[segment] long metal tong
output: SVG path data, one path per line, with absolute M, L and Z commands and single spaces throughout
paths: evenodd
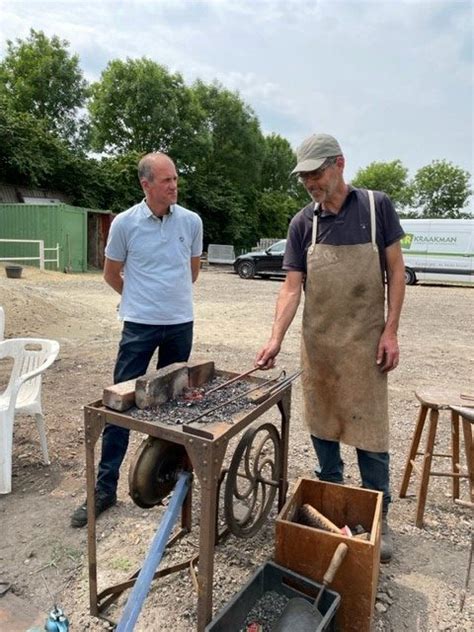
M 262 389 L 260 393 L 256 397 L 252 398 L 253 403 L 257 404 L 257 405 L 263 402 L 269 398 L 274 396 L 285 390 L 285 388 L 297 378 L 302 372 L 302 369 L 285 378 L 277 382 L 268 389 Z
M 282 380 L 276 383 L 264 392 L 264 395 L 269 396 L 277 393 L 280 389 L 284 389 L 289 384 L 302 374 L 303 370 L 301 369 L 286 377 Z
M 271 383 L 276 382 L 283 376 L 284 379 L 285 377 L 287 373 L 283 370 L 278 377 L 270 379 L 218 405 L 212 408 L 206 410 L 201 414 L 189 420 L 186 424 L 191 424 L 213 412 L 218 409 L 230 404 Z M 227 384 L 236 381 L 243 376 L 238 376 L 238 378 L 234 378 L 225 384 Z M 207 395 L 218 389 L 213 389 L 205 394 Z M 246 372 L 248 373 L 242 375 L 247 375 L 251 372 Z M 283 383 L 284 380 L 280 383 Z
M 253 373 L 258 370 L 262 370 L 261 369 L 260 367 L 255 367 L 251 369 L 239 375 L 238 375 L 224 383 L 213 388 L 206 392 L 205 395 L 206 396 L 231 384 L 242 379 L 243 378 Z

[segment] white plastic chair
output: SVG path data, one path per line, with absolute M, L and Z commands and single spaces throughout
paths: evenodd
M 0 306 L 0 340 L 1 342 L 4 338 L 5 321 L 5 317 L 3 307 Z
M 48 454 L 44 421 L 41 404 L 41 374 L 53 363 L 59 352 L 59 342 L 52 340 L 28 338 L 18 338 L 0 341 L 0 359 L 9 357 L 13 358 L 13 366 L 8 384 L 4 392 L 0 394 L 0 494 L 11 493 L 12 455 L 13 425 L 15 413 L 22 413 L 34 416 L 39 434 L 41 447 L 45 464 L 50 463 Z

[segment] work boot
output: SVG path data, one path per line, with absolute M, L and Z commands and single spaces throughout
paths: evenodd
M 96 518 L 107 509 L 116 504 L 117 500 L 116 494 L 108 495 L 103 492 L 96 492 L 95 497 L 95 514 Z M 74 528 L 79 528 L 84 527 L 87 523 L 87 504 L 85 501 L 81 506 L 76 509 L 72 515 L 71 520 L 71 526 Z
M 391 560 L 393 552 L 393 540 L 390 528 L 389 528 L 387 515 L 383 515 L 382 518 L 381 541 L 380 548 L 380 559 L 381 563 L 387 563 Z

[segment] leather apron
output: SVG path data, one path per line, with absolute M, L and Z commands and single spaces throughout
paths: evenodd
M 375 204 L 372 190 L 368 191 L 370 208 L 371 243 L 337 246 L 316 243 L 317 229 L 317 214 L 313 220 L 312 243 L 307 255 L 307 273 L 302 332 L 302 378 L 304 401 L 304 417 L 311 434 L 321 439 L 339 441 L 367 451 L 386 452 L 389 446 L 387 375 L 381 372 L 376 363 L 377 346 L 384 327 L 384 294 L 376 236 Z

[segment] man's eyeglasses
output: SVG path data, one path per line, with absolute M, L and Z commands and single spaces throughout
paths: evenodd
M 313 171 L 307 172 L 302 172 L 298 174 L 297 178 L 299 182 L 304 184 L 310 180 L 316 180 L 320 178 L 329 167 L 334 165 L 337 161 L 337 156 L 333 157 L 327 158 L 323 165 L 317 169 Z

